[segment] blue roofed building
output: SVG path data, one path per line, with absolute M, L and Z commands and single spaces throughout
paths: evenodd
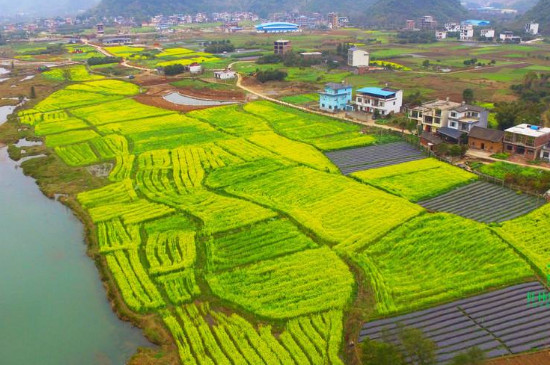
M 481 27 L 488 26 L 492 23 L 490 21 L 486 20 L 468 19 L 469 20 L 462 21 L 461 24 L 463 26 L 471 25 L 475 27 Z
M 352 99 L 352 86 L 347 84 L 339 83 L 327 83 L 325 86 L 325 91 L 320 93 L 320 103 L 319 105 L 321 110 L 333 112 L 347 110 Z
M 367 87 L 356 90 L 356 94 L 355 102 L 358 111 L 363 111 L 369 113 L 377 113 L 383 116 L 393 113 L 398 113 L 401 111 L 403 96 L 403 91 L 386 87 L 385 88 L 373 87 Z
M 256 26 L 256 31 L 259 33 L 278 33 L 297 32 L 301 31 L 299 25 L 291 23 L 285 22 L 269 22 L 267 23 L 260 24 Z

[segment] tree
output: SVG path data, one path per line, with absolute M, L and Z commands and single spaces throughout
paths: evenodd
M 34 99 L 36 98 L 36 94 L 35 87 L 33 86 L 31 86 L 30 93 L 30 99 Z
M 406 365 L 402 355 L 396 346 L 392 344 L 378 341 L 374 341 L 367 339 L 361 346 L 363 357 L 362 365 Z
M 449 151 L 450 147 L 449 145 L 445 143 L 442 143 L 436 146 L 436 153 L 441 156 L 442 156 L 446 155 Z
M 450 364 L 451 365 L 483 365 L 485 362 L 485 353 L 480 349 L 476 346 L 463 353 L 460 354 L 454 357 Z
M 405 358 L 410 359 L 410 362 L 415 365 L 436 365 L 436 344 L 425 336 L 421 330 L 415 328 L 403 327 L 399 329 L 398 337 L 403 347 L 403 354 Z
M 66 68 L 62 70 L 63 79 L 67 81 L 71 81 L 72 79 L 72 74 L 70 69 L 68 68 Z
M 463 90 L 463 95 L 462 93 L 463 101 L 466 102 L 468 104 L 472 104 L 474 101 L 474 90 L 469 88 Z
M 428 67 L 430 66 L 430 61 L 427 59 L 422 62 L 423 67 L 427 68 Z
M 452 145 L 449 149 L 448 154 L 453 158 L 457 157 L 461 157 L 463 153 L 462 147 L 459 145 Z

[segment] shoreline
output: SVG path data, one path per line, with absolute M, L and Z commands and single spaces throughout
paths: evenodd
M 33 168 L 36 160 L 40 162 L 46 158 L 45 164 L 39 163 L 38 165 L 43 167 L 63 163 L 53 150 L 44 143 L 24 157 L 34 155 L 38 150 L 47 156 L 39 159 L 31 159 L 22 163 L 20 167 L 24 175 L 33 179 L 42 194 L 49 199 L 56 200 L 68 208 L 76 219 L 82 224 L 83 232 L 83 239 L 86 246 L 86 256 L 93 261 L 107 301 L 111 309 L 119 320 L 129 323 L 141 332 L 152 347 L 138 347 L 136 352 L 128 359 L 127 364 L 137 365 L 141 364 L 170 363 L 179 364 L 179 357 L 172 336 L 163 325 L 160 317 L 156 314 L 142 314 L 132 311 L 125 303 L 115 281 L 106 264 L 105 258 L 99 255 L 97 238 L 95 234 L 95 226 L 83 208 L 78 202 L 74 192 L 57 190 L 56 185 L 62 181 L 62 173 L 56 174 L 53 179 L 49 176 L 41 175 L 39 169 Z M 5 128 L 0 129 L 0 148 L 8 147 L 8 158 L 12 161 L 19 161 L 10 154 L 9 148 L 21 139 L 30 138 L 44 141 L 44 138 L 36 135 L 31 127 L 21 123 L 17 117 L 22 105 L 18 105 L 8 117 L 6 122 L 0 125 Z M 102 180 L 104 186 L 108 182 L 106 178 L 93 177 L 94 180 Z M 9 133 L 6 137 L 4 129 L 10 129 L 14 134 Z M 73 170 L 73 167 L 63 166 L 67 170 Z M 24 106 L 32 107 L 34 103 L 29 103 Z M 57 199 L 55 198 L 57 194 L 63 194 Z M 86 169 L 76 168 L 82 172 Z M 36 103 L 42 100 L 34 99 Z M 85 191 L 88 187 L 79 190 Z

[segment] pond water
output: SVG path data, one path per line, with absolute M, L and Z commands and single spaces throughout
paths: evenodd
M 6 69 L 7 68 L 0 67 L 0 75 L 4 75 L 10 73 L 10 70 Z
M 231 101 L 222 101 L 203 99 L 196 98 L 188 96 L 175 92 L 163 96 L 163 98 L 168 101 L 172 103 L 180 105 L 203 106 L 214 106 L 234 104 L 237 102 Z
M 0 125 L 4 124 L 6 122 L 9 115 L 12 114 L 16 107 L 17 106 L 13 106 L 7 105 L 9 106 L 0 106 Z
M 7 156 L 7 148 L 1 147 L 0 152 L 0 277 L 0 363 L 14 365 L 40 364 L 45 365 L 73 364 L 86 365 L 123 365 L 139 346 L 151 346 L 138 329 L 118 319 L 111 309 L 94 263 L 86 254 L 82 225 L 67 208 L 58 202 L 46 198 L 39 190 L 34 180 L 25 176 Z

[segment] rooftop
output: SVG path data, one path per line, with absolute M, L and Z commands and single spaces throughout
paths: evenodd
M 460 113 L 466 112 L 469 111 L 482 112 L 486 110 L 482 107 L 474 105 L 463 104 L 456 108 L 454 108 L 454 110 Z
M 264 23 L 257 25 L 256 26 L 257 30 L 259 28 L 282 28 L 280 27 L 287 28 L 297 28 L 300 26 L 298 25 L 293 23 L 283 22 L 266 22 L 268 23 Z
M 506 132 L 523 135 L 531 137 L 539 137 L 550 133 L 550 128 L 546 128 L 534 125 L 526 124 L 521 124 L 507 129 L 504 131 Z
M 459 130 L 447 127 L 442 127 L 437 130 L 437 133 L 443 135 L 457 140 L 461 138 L 460 137 L 464 133 Z
M 499 130 L 485 128 L 474 126 L 471 130 L 469 134 L 470 138 L 476 138 L 493 142 L 501 142 L 504 135 L 504 132 Z
M 371 87 L 367 87 L 356 90 L 359 93 L 369 94 L 373 95 L 383 97 L 393 96 L 398 90 L 391 89 L 387 88 Z
M 349 88 L 353 87 L 351 85 L 342 83 L 331 83 L 333 82 L 325 84 L 325 87 L 330 88 L 334 90 L 336 90 Z
M 421 107 L 418 108 L 423 109 L 433 109 L 431 108 L 446 110 L 457 108 L 463 104 L 455 102 L 448 100 L 434 100 L 436 101 L 431 101 L 424 103 L 423 103 Z

